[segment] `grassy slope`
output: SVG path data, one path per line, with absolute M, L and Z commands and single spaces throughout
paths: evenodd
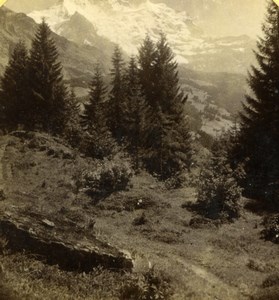
M 241 219 L 232 224 L 226 224 L 218 228 L 212 225 L 205 225 L 198 228 L 189 225 L 194 213 L 180 207 L 187 201 L 195 201 L 195 189 L 186 187 L 176 190 L 167 190 L 164 185 L 145 173 L 133 177 L 132 185 L 128 191 L 115 193 L 95 205 L 87 195 L 76 190 L 76 181 L 81 171 L 85 169 L 94 170 L 95 162 L 80 157 L 66 147 L 46 136 L 38 135 L 32 142 L 14 137 L 5 138 L 2 147 L 6 146 L 2 159 L 3 180 L 7 199 L 0 203 L 0 213 L 9 213 L 20 218 L 33 218 L 34 225 L 38 220 L 34 217 L 47 218 L 57 224 L 59 231 L 67 239 L 77 243 L 81 237 L 95 235 L 101 240 L 105 241 L 132 255 L 135 263 L 135 274 L 141 274 L 147 271 L 151 265 L 165 273 L 171 280 L 174 290 L 173 299 L 248 299 L 256 295 L 263 295 L 263 299 L 271 299 L 272 294 L 278 293 L 278 283 L 269 288 L 262 288 L 263 281 L 270 276 L 279 273 L 278 246 L 260 239 L 261 217 L 243 209 Z M 117 297 L 117 292 L 121 285 L 130 275 L 112 274 L 105 270 L 87 275 L 63 272 L 54 266 L 47 266 L 31 257 L 12 253 L 0 256 L 2 268 L 2 292 L 9 293 L 14 299 L 112 299 Z M 140 216 L 145 213 L 146 223 L 140 226 L 133 226 L 134 219 Z M 94 232 L 89 232 L 86 225 L 93 217 L 96 221 Z M 81 235 L 80 228 L 84 230 Z

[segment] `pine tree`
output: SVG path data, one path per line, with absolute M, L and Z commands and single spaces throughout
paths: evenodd
M 78 116 L 79 118 L 81 107 L 80 109 L 80 104 L 75 93 L 74 89 L 71 89 L 70 93 L 67 99 L 66 106 L 67 115 L 69 116 L 68 119 L 78 119 Z
M 32 108 L 35 124 L 45 130 L 54 133 L 62 133 L 66 120 L 66 107 L 67 91 L 63 81 L 62 68 L 61 64 L 58 60 L 58 53 L 54 41 L 51 36 L 51 31 L 45 21 L 43 20 L 38 29 L 35 37 L 32 42 L 32 47 L 30 52 L 29 73 L 29 83 L 32 92 L 31 97 L 33 107 Z
M 138 59 L 139 63 L 139 81 L 141 86 L 142 92 L 146 100 L 148 105 L 152 107 L 155 105 L 154 100 L 155 73 L 154 69 L 156 53 L 156 47 L 154 43 L 148 35 L 147 35 L 140 48 L 139 51 Z
M 105 108 L 104 104 L 105 104 L 107 90 L 104 84 L 100 67 L 101 66 L 97 65 L 95 71 L 93 79 L 90 88 L 89 101 L 84 106 L 84 113 L 82 117 L 85 128 L 89 129 L 92 128 L 99 129 L 105 127 L 107 130 L 106 123 L 106 115 Z
M 64 137 L 72 147 L 77 147 L 80 145 L 82 137 L 82 128 L 80 124 L 81 123 L 80 116 L 81 109 L 75 93 L 73 88 L 68 96 L 66 104 L 66 116 L 65 127 L 63 131 L 63 135 Z
M 191 153 L 190 144 L 190 135 L 185 113 L 184 106 L 186 98 L 180 88 L 177 68 L 177 64 L 174 59 L 174 55 L 166 40 L 165 36 L 162 34 L 156 46 L 155 56 L 152 64 L 151 73 L 153 90 L 152 91 L 152 101 L 150 105 L 152 109 L 152 115 L 149 126 L 150 127 L 148 141 L 149 152 L 147 160 L 147 167 L 153 172 L 159 174 L 161 178 L 165 179 L 177 175 L 190 166 Z
M 112 61 L 111 78 L 112 78 L 111 82 L 112 88 L 110 92 L 109 102 L 108 109 L 109 107 L 108 116 L 108 124 L 114 138 L 120 143 L 122 142 L 124 134 L 125 129 L 125 125 L 123 121 L 123 105 L 126 101 L 125 97 L 124 70 L 124 63 L 121 51 L 119 47 L 120 46 L 116 46 L 112 57 Z
M 23 42 L 19 42 L 15 47 L 5 71 L 3 78 L 1 78 L 0 103 L 1 109 L 1 120 L 2 126 L 8 130 L 12 130 L 17 129 L 18 125 L 21 125 L 26 128 L 30 126 L 30 122 L 29 117 L 30 117 L 28 103 L 29 98 L 27 80 L 27 71 L 28 57 L 27 50 Z
M 85 130 L 83 137 L 82 150 L 88 155 L 97 158 L 102 159 L 107 156 L 113 153 L 115 146 L 115 142 L 107 125 L 106 98 L 107 90 L 104 83 L 101 70 L 99 65 L 97 65 L 95 70 L 93 79 L 90 87 L 89 102 L 85 104 L 85 108 L 84 113 L 82 117 L 82 124 Z
M 138 170 L 140 165 L 140 159 L 146 143 L 146 132 L 147 130 L 146 125 L 149 113 L 149 109 L 143 96 L 142 95 L 141 88 L 139 80 L 139 71 L 136 59 L 133 55 L 130 60 L 129 65 L 126 76 L 126 101 L 124 107 L 124 120 L 126 125 L 125 130 L 125 135 L 127 142 L 127 146 L 128 150 L 132 157 L 135 165 L 135 169 Z
M 271 185 L 277 181 L 279 177 L 279 81 L 279 13 L 278 6 L 271 0 L 268 6 L 266 22 L 263 26 L 264 37 L 259 39 L 258 44 L 258 50 L 255 54 L 258 62 L 258 67 L 253 66 L 249 76 L 249 84 L 253 94 L 252 96 L 248 95 L 244 106 L 244 110 L 241 116 L 241 131 L 240 135 L 242 158 L 243 162 L 246 159 L 245 167 L 247 175 L 246 189 L 259 195 L 269 193 Z
M 231 219 L 235 218 L 239 216 L 239 202 L 241 195 L 241 189 L 238 185 L 235 177 L 236 175 L 229 162 L 226 147 L 224 147 L 223 140 L 213 143 L 212 154 L 208 161 L 204 166 L 201 172 L 199 179 L 197 203 L 201 210 L 202 214 L 209 218 L 216 219 L 218 218 Z

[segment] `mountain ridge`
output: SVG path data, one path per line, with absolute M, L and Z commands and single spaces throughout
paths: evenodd
M 55 33 L 51 33 L 56 44 L 60 57 L 60 59 L 64 67 L 64 72 L 66 80 L 79 81 L 79 84 L 86 86 L 89 79 L 92 75 L 94 70 L 95 65 L 98 61 L 106 71 L 107 71 L 111 53 L 107 53 L 98 47 L 83 45 L 79 45 L 66 39 L 66 38 Z M 37 29 L 38 24 L 33 19 L 22 13 L 16 13 L 4 7 L 0 7 L 0 74 L 2 74 L 6 65 L 7 65 L 10 54 L 15 44 L 22 40 L 26 43 L 27 48 L 30 48 L 32 40 Z
M 180 67 L 180 74 L 181 84 L 184 90 L 189 96 L 190 100 L 188 104 L 190 110 L 192 110 L 203 119 L 203 129 L 214 136 L 222 130 L 224 124 L 227 129 L 230 124 L 232 119 L 224 109 L 234 112 L 239 108 L 244 92 L 245 78 L 224 73 L 219 76 L 209 72 L 203 73 L 197 69 L 192 71 L 182 64 Z M 72 41 L 53 33 L 53 35 L 64 69 L 65 79 L 75 90 L 80 98 L 82 96 L 87 96 L 89 83 L 91 81 L 96 62 L 100 62 L 105 74 L 108 75 L 110 68 L 110 62 L 114 44 L 104 38 L 97 35 L 92 24 L 81 15 L 76 12 L 70 19 L 61 24 L 60 31 L 64 31 L 68 30 L 68 35 L 72 35 L 73 40 L 76 34 L 83 44 Z M 29 17 L 21 13 L 16 13 L 4 8 L 0 8 L 0 45 L 1 49 L 0 64 L 0 73 L 3 73 L 4 67 L 7 65 L 9 56 L 15 44 L 21 39 L 25 41 L 29 49 L 30 47 L 32 38 L 36 31 L 38 25 Z M 91 38 L 85 45 L 83 36 L 74 31 L 76 22 L 82 22 L 85 30 L 83 34 L 87 34 L 86 29 L 90 32 Z M 213 114 L 208 114 L 208 107 L 214 108 Z M 237 103 L 233 106 L 230 104 L 233 100 Z M 200 53 L 200 60 L 204 59 Z M 106 82 L 110 79 L 106 76 Z M 227 90 L 223 88 L 227 86 Z
M 155 3 L 164 3 L 173 9 L 179 12 L 184 11 L 194 20 L 197 25 L 201 27 L 206 34 L 218 36 L 239 35 L 246 34 L 253 38 L 254 38 L 261 33 L 261 23 L 264 19 L 265 1 L 260 1 L 248 0 L 244 1 L 238 0 L 184 0 L 151 0 Z M 23 0 L 19 1 L 9 0 L 6 5 L 11 9 L 17 12 L 29 13 L 35 10 L 40 10 L 47 9 L 60 1 L 58 0 L 35 0 L 37 1 Z M 109 1 L 91 0 L 92 3 L 113 3 L 117 2 L 123 5 L 139 5 L 147 1 L 145 0 L 129 0 Z
M 253 61 L 251 48 L 255 45 L 254 39 L 247 37 L 243 40 L 243 35 L 239 37 L 231 37 L 232 42 L 229 41 L 227 37 L 214 38 L 203 35 L 202 30 L 197 26 L 185 11 L 179 13 L 164 3 L 154 3 L 148 0 L 144 1 L 138 1 L 127 4 L 127 1 L 116 1 L 110 0 L 105 2 L 93 0 L 63 0 L 47 9 L 35 11 L 29 14 L 36 22 L 40 22 L 41 18 L 45 17 L 51 28 L 54 32 L 80 44 L 88 43 L 92 38 L 92 32 L 95 39 L 99 38 L 104 39 L 120 46 L 128 55 L 136 54 L 142 41 L 148 33 L 151 38 L 156 40 L 161 32 L 165 33 L 169 42 L 175 53 L 177 61 L 182 64 L 189 64 L 194 70 L 216 72 L 246 73 L 246 70 Z M 72 17 L 77 13 L 83 17 L 83 22 L 91 23 L 91 33 L 87 26 L 86 34 L 80 29 L 78 23 L 70 29 L 75 32 L 75 39 L 73 33 L 68 30 L 66 24 L 70 24 Z M 221 65 L 218 61 L 221 57 L 224 62 Z

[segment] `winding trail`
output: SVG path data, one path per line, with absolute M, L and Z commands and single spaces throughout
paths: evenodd
M 190 271 L 203 280 L 204 280 L 205 284 L 207 284 L 210 289 L 212 288 L 212 291 L 214 291 L 215 299 L 229 300 L 234 299 L 246 299 L 241 294 L 237 288 L 226 283 L 215 275 L 206 269 L 201 266 L 188 262 L 184 259 L 178 256 L 174 258 L 178 263 L 182 265 L 187 273 Z M 216 295 L 222 296 L 222 298 L 217 298 Z M 218 291 L 218 293 L 215 292 Z

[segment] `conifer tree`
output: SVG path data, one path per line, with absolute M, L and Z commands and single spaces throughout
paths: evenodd
M 165 179 L 177 175 L 190 166 L 191 153 L 190 140 L 190 135 L 185 113 L 184 106 L 186 98 L 180 88 L 177 68 L 177 64 L 174 59 L 174 55 L 166 40 L 165 36 L 162 34 L 156 46 L 154 60 L 152 64 L 151 73 L 153 90 L 152 91 L 152 102 L 149 103 L 152 110 L 152 117 L 150 118 L 148 143 L 149 151 L 147 161 L 147 167 L 152 171 L 159 174 L 161 178 Z
M 134 161 L 135 165 L 135 169 L 138 169 L 140 164 L 140 157 L 144 149 L 146 142 L 146 130 L 147 132 L 146 124 L 149 114 L 149 110 L 145 100 L 142 95 L 141 88 L 139 80 L 139 71 L 136 59 L 133 55 L 130 60 L 129 65 L 126 76 L 126 99 L 124 111 L 124 119 L 126 126 L 125 130 L 125 134 L 127 141 L 128 146 L 128 150 L 132 157 Z
M 89 101 L 85 104 L 85 108 L 84 113 L 82 116 L 82 124 L 85 130 L 85 134 L 83 135 L 83 139 L 82 150 L 87 154 L 93 157 L 101 159 L 113 153 L 115 146 L 115 142 L 107 125 L 106 96 L 107 90 L 104 83 L 101 70 L 99 65 L 97 65 L 95 71 L 92 82 L 90 88 Z
M 100 67 L 101 66 L 97 65 L 95 71 L 92 82 L 90 88 L 89 99 L 88 103 L 84 103 L 84 113 L 82 117 L 85 128 L 89 129 L 92 128 L 99 129 L 105 127 L 107 130 L 106 123 L 106 114 L 104 106 L 107 90 L 104 84 Z
M 80 116 L 80 110 L 81 112 L 80 104 L 77 99 L 76 95 L 73 88 L 68 96 L 66 106 L 66 116 L 67 116 L 63 133 L 63 135 L 72 147 L 77 147 L 80 145 L 82 137 L 82 129 L 80 123 L 81 123 Z
M 34 122 L 44 130 L 54 133 L 62 133 L 66 120 L 66 107 L 67 91 L 63 81 L 62 68 L 61 64 L 58 60 L 58 53 L 49 27 L 44 20 L 43 20 L 38 29 L 34 39 L 33 39 L 30 53 L 29 72 L 29 84 L 31 88 L 32 111 L 34 112 Z
M 269 1 L 266 22 L 263 26 L 264 37 L 260 38 L 257 45 L 259 50 L 255 53 L 258 63 L 257 67 L 253 66 L 249 76 L 249 84 L 253 94 L 246 96 L 246 102 L 244 105 L 244 110 L 241 116 L 240 149 L 242 153 L 242 160 L 246 160 L 245 167 L 247 175 L 246 189 L 257 194 L 269 194 L 271 186 L 278 180 L 279 176 L 279 79 L 279 12 L 278 7 L 273 1 Z
M 1 78 L 0 98 L 1 120 L 2 126 L 8 130 L 18 129 L 17 128 L 19 124 L 25 127 L 25 128 L 30 126 L 30 116 L 28 104 L 29 96 L 28 92 L 27 77 L 27 71 L 28 57 L 27 50 L 23 42 L 19 42 L 15 47 L 10 59 L 8 65 L 5 70 L 3 78 Z
M 124 134 L 125 129 L 125 125 L 123 121 L 123 105 L 126 100 L 125 97 L 124 63 L 121 51 L 119 47 L 120 46 L 116 46 L 112 58 L 111 81 L 112 88 L 110 92 L 108 110 L 108 124 L 113 136 L 118 142 L 122 142 Z
M 72 119 L 78 119 L 78 118 L 80 114 L 80 104 L 75 93 L 74 89 L 71 89 L 71 90 L 67 99 L 66 107 L 67 113 L 70 116 L 67 118 Z
M 209 218 L 216 219 L 218 218 L 231 219 L 235 218 L 239 216 L 239 201 L 241 197 L 241 189 L 237 184 L 235 171 L 231 167 L 228 158 L 227 150 L 223 143 L 223 139 L 213 144 L 211 156 L 201 171 L 200 177 L 199 179 L 197 203 L 201 210 L 202 214 Z
M 154 103 L 154 85 L 155 85 L 154 81 L 155 79 L 154 68 L 156 53 L 156 47 L 154 43 L 148 35 L 147 35 L 140 48 L 139 51 L 138 59 L 139 63 L 139 81 L 142 89 L 142 93 L 146 99 L 148 106 L 149 104 L 152 108 L 155 104 Z

